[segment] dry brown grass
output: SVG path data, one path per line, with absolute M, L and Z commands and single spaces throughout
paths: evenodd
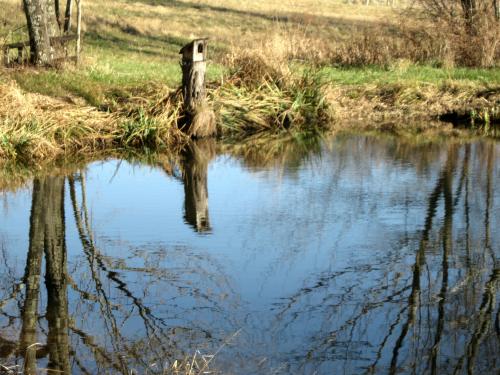
M 57 99 L 37 94 L 22 92 L 14 82 L 0 83 L 0 122 L 1 126 L 0 139 L 0 158 L 30 161 L 45 159 L 76 152 L 86 154 L 104 149 L 140 146 L 168 146 L 181 142 L 183 136 L 176 126 L 178 115 L 179 102 L 170 93 L 165 96 L 159 95 L 160 91 L 155 91 L 155 96 L 148 97 L 147 101 L 143 98 L 132 98 L 136 102 L 123 107 L 115 113 L 102 112 L 92 107 L 79 106 Z M 145 105 L 138 105 L 137 102 L 145 102 Z
M 0 113 L 0 123 L 2 124 L 0 157 L 17 158 L 42 158 L 51 157 L 63 152 L 67 152 L 71 150 L 89 151 L 104 147 L 108 144 L 113 142 L 114 130 L 117 120 L 115 116 L 98 111 L 94 108 L 88 107 L 76 107 L 60 100 L 40 95 L 22 92 L 14 82 L 8 82 L 0 85 L 0 105 L 2 109 Z
M 251 49 L 247 48 L 234 52 L 229 57 L 227 62 L 230 72 L 228 79 L 219 87 L 213 90 L 211 94 L 215 109 L 220 118 L 219 123 L 223 134 L 240 135 L 265 131 L 272 132 L 287 131 L 291 129 L 299 130 L 305 130 L 328 127 L 333 119 L 333 114 L 330 104 L 326 99 L 324 84 L 315 70 L 306 70 L 299 72 L 292 72 L 288 66 L 286 50 L 276 49 L 265 58 L 261 48 Z
M 434 125 L 432 122 L 443 116 L 454 114 L 462 116 L 466 119 L 476 113 L 476 116 L 487 113 L 497 116 L 500 108 L 500 90 L 494 88 L 479 90 L 476 86 L 464 84 L 459 85 L 455 82 L 450 82 L 441 86 L 429 84 L 419 84 L 412 86 L 394 84 L 381 87 L 376 85 L 368 85 L 361 87 L 347 87 L 329 88 L 328 99 L 333 105 L 338 123 L 363 124 L 364 127 L 379 127 L 387 123 L 398 124 L 399 128 L 420 126 L 425 128 L 425 124 Z

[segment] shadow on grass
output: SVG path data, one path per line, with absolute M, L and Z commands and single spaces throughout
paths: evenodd
M 138 0 L 137 2 L 152 6 L 160 6 L 184 9 L 193 9 L 203 11 L 209 11 L 226 14 L 230 14 L 238 16 L 258 18 L 265 21 L 284 23 L 309 24 L 312 19 L 317 26 L 325 26 L 345 28 L 348 29 L 353 27 L 361 29 L 367 29 L 385 27 L 390 28 L 392 25 L 381 20 L 374 21 L 370 20 L 353 20 L 340 16 L 328 16 L 316 15 L 299 12 L 293 12 L 268 14 L 261 12 L 237 9 L 228 7 L 173 0 Z
M 94 22 L 90 23 L 91 29 L 95 30 L 94 24 L 104 25 L 117 30 L 120 35 L 109 33 L 102 33 L 95 31 L 90 31 L 85 34 L 85 38 L 87 43 L 96 47 L 115 49 L 125 52 L 140 54 L 157 57 L 165 57 L 175 59 L 179 59 L 179 52 L 181 48 L 191 41 L 191 39 L 172 35 L 149 35 L 140 31 L 132 25 L 109 21 L 103 18 L 99 18 Z M 210 53 L 214 55 L 219 55 L 227 52 L 227 48 L 218 44 L 212 43 L 210 46 Z

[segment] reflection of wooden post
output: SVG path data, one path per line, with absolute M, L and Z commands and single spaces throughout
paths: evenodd
M 206 72 L 206 62 L 208 43 L 208 39 L 197 39 L 188 44 L 181 49 L 180 54 L 182 54 L 182 64 L 181 62 L 183 76 L 182 81 L 182 87 L 184 103 L 184 109 L 187 120 L 186 132 L 193 137 L 205 137 L 215 134 L 215 117 L 212 110 L 209 107 L 206 101 L 205 74 Z
M 211 230 L 209 222 L 207 176 L 209 163 L 215 156 L 215 141 L 211 139 L 192 141 L 186 148 L 183 154 L 182 166 L 183 172 L 183 180 L 185 195 L 185 221 L 189 224 L 198 232 L 206 232 Z

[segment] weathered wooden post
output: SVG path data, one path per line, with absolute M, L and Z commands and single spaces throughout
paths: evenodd
M 5 67 L 10 65 L 10 58 L 9 54 L 10 48 L 9 50 L 8 46 L 4 46 L 3 49 L 3 57 Z
M 76 52 L 76 64 L 77 66 L 80 62 L 81 42 L 81 30 L 82 10 L 82 0 L 76 0 L 77 6 L 77 31 Z
M 19 46 L 17 49 L 18 51 L 17 60 L 18 64 L 22 64 L 23 62 L 23 54 L 24 48 L 23 46 Z
M 183 127 L 183 130 L 193 137 L 200 138 L 214 135 L 216 133 L 215 122 L 215 116 L 208 104 L 206 98 L 205 76 L 206 70 L 206 61 L 208 49 L 208 38 L 194 40 L 179 51 L 182 56 L 182 60 L 181 64 L 183 77 L 182 82 L 182 87 L 184 103 L 184 110 L 186 117 L 186 123 Z

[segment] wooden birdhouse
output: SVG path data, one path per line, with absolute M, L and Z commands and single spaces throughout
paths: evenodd
M 208 39 L 195 39 L 181 49 L 182 59 L 181 65 L 182 71 L 182 89 L 184 104 L 184 118 L 185 124 L 180 128 L 194 138 L 200 138 L 214 135 L 216 132 L 215 119 L 215 115 L 206 102 L 206 91 L 205 78 L 207 63 L 207 59 Z
M 185 62 L 203 62 L 207 60 L 208 44 L 208 38 L 204 38 L 202 39 L 198 39 L 194 40 L 190 43 L 185 46 L 180 50 L 180 54 L 182 54 L 182 60 Z

